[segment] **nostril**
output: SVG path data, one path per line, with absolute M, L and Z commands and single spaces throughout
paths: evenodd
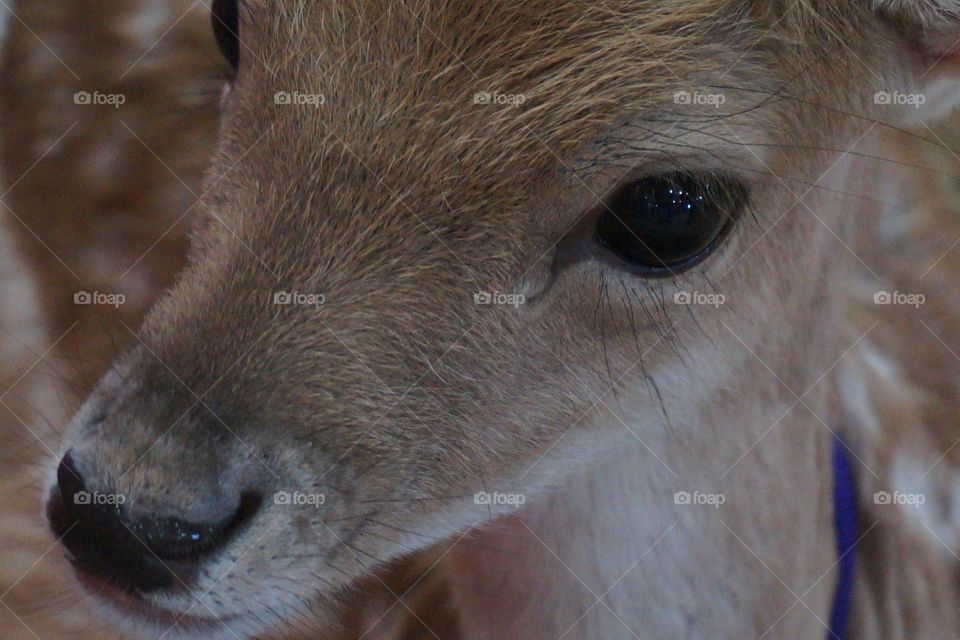
M 241 494 L 231 515 L 216 521 L 199 522 L 173 517 L 152 518 L 148 515 L 136 515 L 129 513 L 123 501 L 106 504 L 91 498 L 87 483 L 76 465 L 72 453 L 67 453 L 59 465 L 57 486 L 51 491 L 47 511 L 51 527 L 67 548 L 74 563 L 80 570 L 106 579 L 127 590 L 144 592 L 159 589 L 167 589 L 186 584 L 204 557 L 223 547 L 246 524 L 254 517 L 262 502 L 261 494 L 249 491 Z
M 70 497 L 85 490 L 85 486 L 81 478 L 80 473 L 76 467 L 71 453 L 69 451 L 62 460 L 58 468 L 58 484 L 61 491 L 65 497 Z
M 262 499 L 259 494 L 250 492 L 242 494 L 238 508 L 231 516 L 216 522 L 192 522 L 176 518 L 148 519 L 140 519 L 127 523 L 131 533 L 162 560 L 172 560 L 195 559 L 219 549 L 230 539 L 236 530 L 250 520 L 259 509 Z
M 67 503 L 77 503 L 80 498 L 84 495 L 86 488 L 79 471 L 76 467 L 72 455 L 68 452 L 64 457 L 59 465 L 57 473 L 58 485 L 62 499 Z
M 78 503 L 78 498 L 85 493 L 85 485 L 74 463 L 72 455 L 68 452 L 60 462 L 57 473 L 57 487 L 52 490 L 49 499 L 47 509 L 48 519 L 55 535 L 62 538 L 70 528 L 76 526 L 77 521 L 72 519 L 70 505 Z

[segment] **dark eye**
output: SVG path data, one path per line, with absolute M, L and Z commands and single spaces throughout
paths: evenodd
M 239 69 L 240 60 L 239 15 L 238 0 L 213 0 L 211 21 L 217 44 L 221 52 L 235 73 Z
M 724 176 L 674 173 L 646 178 L 623 185 L 607 205 L 596 226 L 595 238 L 600 244 L 633 266 L 652 276 L 669 276 L 694 266 L 709 255 L 721 243 L 735 218 L 747 202 L 747 189 L 740 181 Z

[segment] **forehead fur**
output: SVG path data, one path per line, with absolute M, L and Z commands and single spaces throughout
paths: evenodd
M 319 93 L 327 100 L 319 112 L 289 110 L 306 141 L 338 140 L 362 158 L 381 164 L 370 169 L 382 176 L 405 166 L 402 183 L 498 170 L 516 179 L 529 179 L 529 172 L 544 169 L 628 112 L 670 111 L 674 91 L 715 82 L 729 72 L 728 82 L 761 90 L 774 90 L 772 78 L 794 76 L 790 71 L 838 49 L 837 41 L 856 28 L 857 12 L 845 3 L 733 2 L 729 0 L 600 2 L 510 1 L 467 3 L 444 0 L 398 3 L 353 0 L 335 3 L 259 1 L 250 3 L 248 46 L 239 91 L 256 88 L 267 99 L 276 91 Z M 521 106 L 475 104 L 475 96 L 480 92 L 523 97 Z M 830 69 L 812 74 L 818 84 L 830 79 Z M 754 73 L 774 65 L 787 73 Z M 377 159 L 389 145 L 389 161 Z M 806 28 L 819 22 L 821 29 Z
M 842 54 L 853 43 L 868 42 L 868 5 L 860 3 L 717 0 L 619 0 L 600 2 L 542 0 L 465 3 L 453 0 L 308 2 L 301 0 L 248 0 L 244 13 L 242 66 L 226 111 L 220 149 L 210 180 L 217 186 L 210 199 L 220 218 L 234 218 L 226 234 L 219 219 L 202 239 L 224 250 L 207 252 L 209 279 L 236 282 L 236 291 L 251 291 L 251 279 L 263 280 L 262 290 L 275 289 L 278 276 L 315 282 L 325 290 L 377 285 L 384 278 L 422 282 L 433 273 L 435 286 L 509 286 L 526 268 L 524 261 L 543 252 L 525 244 L 522 226 L 531 219 L 531 202 L 555 173 L 577 166 L 571 158 L 592 156 L 583 148 L 626 117 L 651 120 L 653 145 L 683 110 L 673 101 L 674 92 L 728 85 L 743 89 L 732 115 L 787 138 L 817 122 L 816 131 L 829 135 L 828 116 L 821 108 L 806 118 L 802 101 L 784 99 L 784 95 L 832 95 L 831 107 L 840 107 L 854 77 L 864 77 L 862 63 Z M 323 95 L 323 105 L 276 105 L 277 92 Z M 474 99 L 479 92 L 522 97 L 522 105 L 485 104 Z M 706 129 L 731 115 L 707 115 L 697 123 Z M 630 151 L 625 163 L 640 166 L 644 155 Z

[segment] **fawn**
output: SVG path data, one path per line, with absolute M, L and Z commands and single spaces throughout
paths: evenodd
M 428 568 L 445 576 L 460 635 L 466 638 L 824 638 L 838 579 L 831 497 L 833 430 L 846 436 L 854 471 L 864 474 L 835 373 L 867 336 L 844 334 L 840 294 L 863 199 L 837 197 L 845 192 L 867 193 L 878 176 L 856 160 L 857 146 L 873 129 L 905 126 L 945 115 L 957 98 L 960 11 L 954 2 L 844 0 L 524 2 L 217 0 L 211 4 L 216 40 L 234 71 L 222 98 L 222 127 L 202 194 L 205 219 L 194 240 L 189 265 L 73 419 L 51 480 L 47 513 L 83 584 L 108 614 L 144 637 L 253 637 L 305 617 L 334 628 L 348 588 L 391 562 L 442 545 Z M 903 637 L 905 628 L 887 620 L 869 581 L 858 582 L 850 637 Z M 912 637 L 956 637 L 958 623 L 948 615 L 920 616 Z M 952 610 L 948 589 L 924 604 L 932 611 Z

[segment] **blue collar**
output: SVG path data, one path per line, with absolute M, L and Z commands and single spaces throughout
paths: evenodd
M 837 564 L 837 583 L 831 611 L 829 629 L 827 635 L 827 640 L 845 640 L 849 638 L 848 629 L 853 597 L 855 556 L 854 551 L 858 533 L 858 522 L 856 492 L 856 486 L 851 463 L 851 454 L 842 440 L 837 435 L 833 441 L 832 454 L 833 490 L 833 516 L 836 540 Z

